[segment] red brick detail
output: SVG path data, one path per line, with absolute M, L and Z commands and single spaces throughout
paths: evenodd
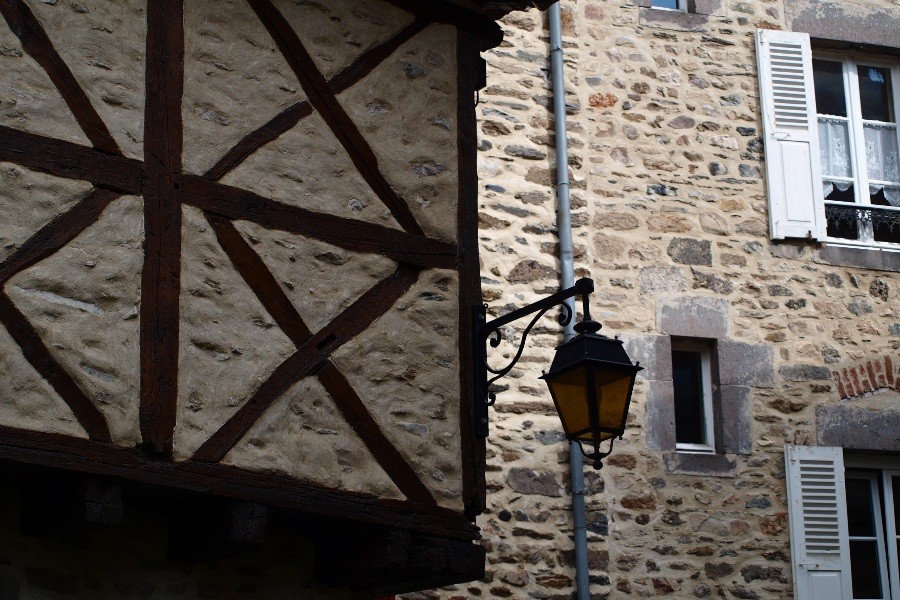
M 894 374 L 893 365 L 891 358 L 886 356 L 885 359 L 885 368 L 887 375 L 887 380 L 888 386 L 892 387 L 896 386 Z
M 864 363 L 832 371 L 832 376 L 836 385 L 838 393 L 842 399 L 850 398 L 881 389 L 891 388 L 900 391 L 900 374 L 895 373 L 893 360 L 886 356 L 878 360 L 870 360 Z
M 832 371 L 832 375 L 837 388 L 838 393 L 841 399 L 846 398 L 850 396 L 845 390 L 843 382 L 843 378 L 840 372 L 836 371 Z
M 866 371 L 865 365 L 859 365 L 855 368 L 859 376 L 862 387 L 862 392 L 871 392 L 875 389 L 869 379 L 867 369 Z

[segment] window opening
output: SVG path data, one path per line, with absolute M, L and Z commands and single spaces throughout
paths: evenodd
M 828 237 L 867 244 L 900 246 L 900 135 L 898 131 L 896 102 L 900 98 L 897 64 L 863 58 L 824 55 L 813 59 L 813 69 Z
M 676 438 L 676 450 L 694 452 L 715 452 L 714 422 L 711 368 L 711 350 L 708 344 L 691 341 L 672 341 L 672 370 L 674 394 Z
M 658 8 L 672 10 L 687 11 L 687 0 L 652 0 L 651 6 L 654 8 Z
M 848 472 L 845 478 L 849 537 L 851 578 L 854 600 L 882 600 L 889 598 L 886 587 L 887 579 L 885 553 L 885 541 L 878 481 L 875 473 Z

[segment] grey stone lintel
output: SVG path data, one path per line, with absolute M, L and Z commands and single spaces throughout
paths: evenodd
M 816 407 L 817 436 L 819 444 L 825 446 L 838 446 L 850 450 L 900 451 L 900 410 L 887 410 L 875 411 L 865 408 L 835 405 Z

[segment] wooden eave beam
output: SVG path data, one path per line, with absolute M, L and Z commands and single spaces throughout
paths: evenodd
M 0 426 L 0 460 L 114 477 L 148 484 L 162 488 L 178 489 L 265 504 L 299 513 L 400 528 L 432 536 L 462 540 L 473 540 L 479 538 L 478 529 L 462 513 L 434 505 L 406 500 L 385 499 L 366 494 L 320 487 L 282 476 L 259 473 L 227 465 L 193 461 L 173 462 L 155 460 L 138 450 L 51 433 L 45 433 Z
M 485 50 L 498 46 L 503 40 L 503 31 L 493 18 L 484 13 L 474 10 L 446 0 L 386 0 L 391 4 L 413 14 L 418 18 L 432 22 L 450 24 L 455 26 L 459 29 L 475 35 L 481 40 L 481 49 Z

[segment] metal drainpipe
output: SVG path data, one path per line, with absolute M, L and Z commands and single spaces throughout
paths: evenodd
M 548 9 L 549 13 L 552 88 L 555 123 L 555 137 L 557 165 L 558 234 L 561 266 L 560 283 L 562 289 L 574 286 L 574 263 L 570 203 L 570 187 L 568 173 L 568 153 L 566 115 L 566 101 L 560 4 L 556 2 Z M 571 443 L 570 448 L 570 461 L 576 578 L 577 600 L 588 600 L 590 595 L 584 491 L 583 456 L 577 444 Z M 565 340 L 571 339 L 574 335 L 574 320 L 565 327 Z M 571 308 L 575 309 L 574 298 L 567 301 Z

